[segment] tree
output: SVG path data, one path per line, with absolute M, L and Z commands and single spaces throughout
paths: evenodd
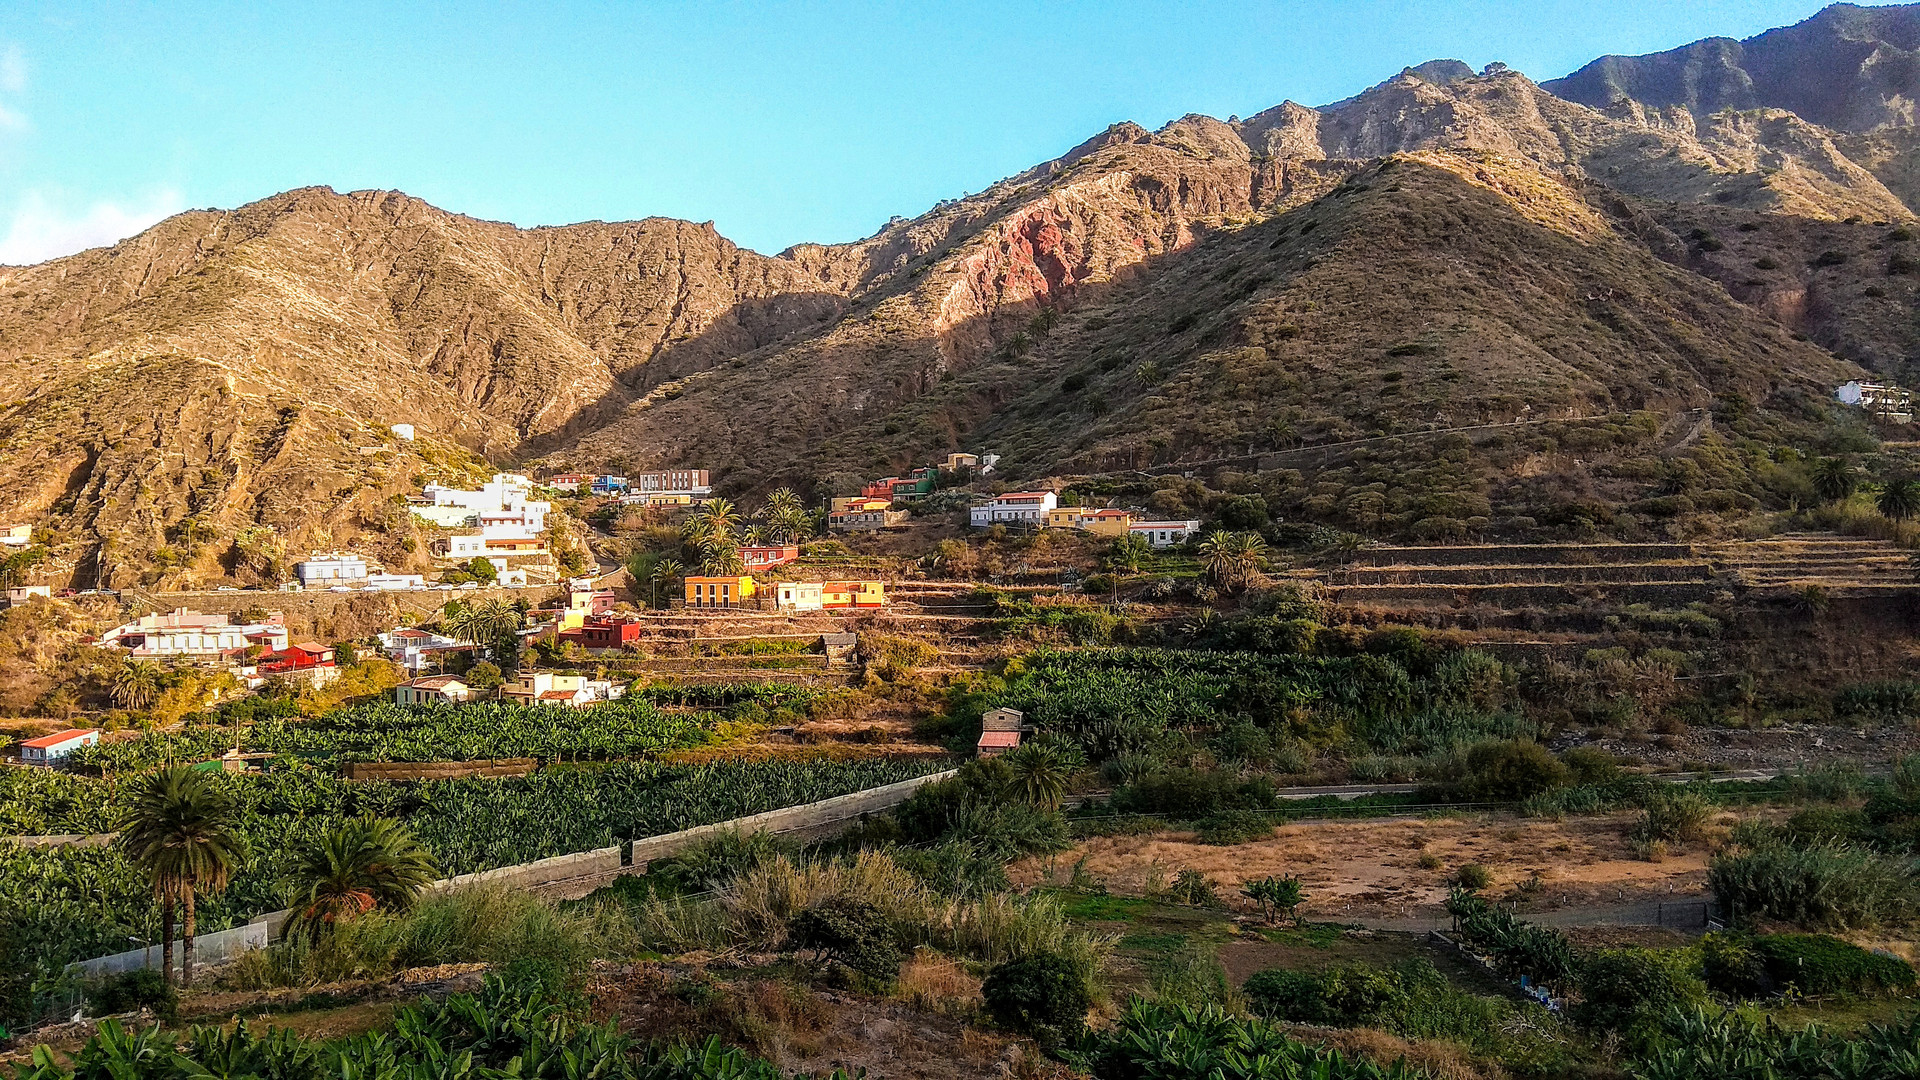
M 677 560 L 669 558 L 656 563 L 649 577 L 653 587 L 652 602 L 654 606 L 658 607 L 658 590 L 661 585 L 670 583 L 685 573 L 685 567 Z
M 188 766 L 174 766 L 146 775 L 133 782 L 131 808 L 117 840 L 131 861 L 147 876 L 162 907 L 164 975 L 171 976 L 175 902 L 184 904 L 182 986 L 191 986 L 193 977 L 196 900 L 201 893 L 216 894 L 225 889 L 237 864 L 246 856 L 245 845 L 236 832 L 236 809 L 231 799 L 205 773 Z
M 351 642 L 338 642 L 334 647 L 336 667 L 344 669 L 355 666 L 359 659 L 357 651 Z
M 741 543 L 748 547 L 760 547 L 769 545 L 771 534 L 769 527 L 764 524 L 756 523 L 747 526 L 743 531 L 741 537 Z
M 292 880 L 299 897 L 296 916 L 316 933 L 339 922 L 376 910 L 398 911 L 407 909 L 437 874 L 433 860 L 404 825 L 393 819 L 368 816 L 341 823 L 313 840 L 299 852 Z
M 1906 521 L 1920 514 L 1920 481 L 1910 478 L 1900 478 L 1886 482 L 1876 498 L 1876 508 L 1886 517 L 1895 521 Z
M 463 677 L 463 681 L 473 690 L 484 693 L 496 690 L 504 684 L 505 680 L 500 668 L 491 662 L 481 661 L 470 668 Z
M 1295 911 L 1305 900 L 1304 891 L 1298 878 L 1293 876 L 1278 878 L 1270 875 L 1260 880 L 1249 882 L 1242 887 L 1242 894 L 1260 905 L 1264 920 L 1272 923 L 1275 912 L 1284 912 L 1292 921 L 1299 922 Z
M 1816 461 L 1810 471 L 1810 478 L 1816 492 L 1824 499 L 1831 501 L 1843 500 L 1852 495 L 1856 489 L 1858 481 L 1857 473 L 1851 464 L 1841 458 L 1821 458 Z
M 1010 750 L 1001 759 L 1009 769 L 1008 794 L 1032 805 L 1050 810 L 1058 808 L 1065 793 L 1072 770 L 1064 755 L 1055 746 L 1045 743 L 1028 743 Z
M 731 544 L 738 521 L 738 511 L 731 502 L 723 498 L 714 498 L 707 501 L 689 520 L 689 528 L 701 535 L 695 540 L 696 546 L 704 547 L 708 544 Z
M 1219 587 L 1230 590 L 1238 590 L 1249 584 L 1266 565 L 1266 542 L 1256 534 L 1214 530 L 1199 545 L 1203 572 Z
M 716 539 L 710 541 L 702 546 L 700 563 L 703 574 L 714 575 L 736 574 L 744 571 L 744 564 L 738 548 L 729 541 L 724 542 Z
M 121 707 L 134 710 L 143 710 L 152 706 L 164 688 L 165 672 L 156 661 L 127 657 L 114 677 L 110 692 L 111 699 Z
M 1108 566 L 1115 571 L 1129 574 L 1138 572 L 1152 551 L 1150 542 L 1144 537 L 1130 531 L 1126 534 L 1115 538 L 1107 558 Z
M 982 988 L 984 1002 L 996 1021 L 1007 1028 L 1053 1041 L 1069 1035 L 1080 1028 L 1093 1001 L 1086 979 L 1072 962 L 1055 953 L 1042 952 L 1001 963 L 990 970 Z
M 465 570 L 474 580 L 484 584 L 492 584 L 498 582 L 498 573 L 492 562 L 484 556 L 474 556 L 465 566 Z
M 41 697 L 37 706 L 42 716 L 63 720 L 69 719 L 79 708 L 79 702 L 73 691 L 65 686 L 57 686 Z
M 770 534 L 779 543 L 796 543 L 806 540 L 812 532 L 810 516 L 798 497 L 791 489 L 782 487 L 769 495 L 763 511 Z

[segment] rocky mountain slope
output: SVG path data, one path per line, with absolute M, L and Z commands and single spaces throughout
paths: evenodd
M 1188 116 L 1155 131 L 1119 123 L 1055 160 L 850 245 L 803 245 L 772 257 L 741 250 L 704 225 L 658 219 L 525 230 L 453 215 L 397 193 L 296 190 L 229 212 L 191 211 L 113 247 L 0 273 L 0 507 L 53 530 L 57 569 L 81 584 L 212 580 L 248 558 L 245 546 L 361 542 L 400 564 L 422 558 L 392 500 L 430 475 L 465 476 L 505 462 L 620 468 L 701 463 L 737 494 L 795 482 L 819 495 L 955 448 L 1001 449 L 1013 478 L 1205 460 L 1413 430 L 1552 416 L 1643 413 L 1658 432 L 1675 416 L 1747 401 L 1776 435 L 1819 420 L 1813 402 L 1861 366 L 1899 374 L 1911 363 L 1915 297 L 1897 250 L 1919 204 L 1910 141 L 1912 10 L 1840 8 L 1745 43 L 1706 42 L 1654 58 L 1609 58 L 1544 87 L 1513 71 L 1436 60 L 1324 109 L 1286 103 L 1241 121 Z M 1565 497 L 1627 498 L 1572 459 L 1512 467 L 1563 471 Z M 1474 483 L 1496 491 L 1510 466 L 1488 464 Z M 387 433 L 404 421 L 421 437 L 405 444 Z

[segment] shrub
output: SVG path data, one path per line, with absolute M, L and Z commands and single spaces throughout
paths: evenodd
M 178 993 L 156 969 L 140 969 L 103 977 L 85 986 L 89 1014 L 96 1016 L 105 1016 L 147 1009 L 170 1023 L 177 1015 Z
M 1632 1034 L 1634 1027 L 1650 1024 L 1672 1008 L 1698 1004 L 1705 1001 L 1705 985 L 1691 973 L 1685 951 L 1659 951 L 1635 948 L 1601 949 L 1586 956 L 1579 966 L 1580 1001 L 1570 1013 L 1577 1022 L 1594 1029 Z
M 1597 747 L 1580 746 L 1569 749 L 1560 755 L 1561 763 L 1567 768 L 1571 782 L 1575 785 L 1588 785 L 1608 783 L 1617 779 L 1622 771 L 1618 759 L 1609 752 Z
M 1182 820 L 1197 820 L 1223 810 L 1240 809 L 1272 809 L 1278 802 L 1273 786 L 1263 780 L 1244 781 L 1236 774 L 1220 770 L 1176 769 L 1149 775 L 1116 791 L 1110 801 L 1115 812 L 1152 814 Z
M 1842 939 L 1816 934 L 1775 934 L 1754 938 L 1753 949 L 1775 987 L 1790 987 L 1803 994 L 1820 996 L 1840 993 L 1863 994 L 1912 991 L 1917 981 L 1913 968 L 1897 957 L 1870 952 Z
M 1704 836 L 1706 825 L 1714 813 L 1714 806 L 1699 794 L 1684 791 L 1675 793 L 1659 792 L 1646 800 L 1640 819 L 1631 831 L 1632 839 L 1649 842 L 1696 842 Z
M 999 964 L 990 970 L 981 991 L 989 1012 L 1000 1025 L 1018 1032 L 1050 1039 L 1072 1034 L 1084 1023 L 1085 1015 L 1093 1003 L 1093 994 L 1082 973 L 1068 960 L 1054 953 L 1042 953 Z
M 896 977 L 905 952 L 885 913 L 872 903 L 852 897 L 838 897 L 823 904 L 802 910 L 791 919 L 788 926 L 789 944 L 799 948 L 811 949 L 821 956 L 877 981 L 890 981 Z
M 1491 886 L 1493 879 L 1491 871 L 1484 866 L 1474 863 L 1468 863 L 1458 868 L 1453 877 L 1454 883 L 1460 888 L 1473 891 L 1483 890 Z
M 1493 801 L 1520 801 L 1564 785 L 1568 778 L 1568 769 L 1540 744 L 1525 740 L 1480 743 L 1468 751 L 1463 789 L 1471 799 Z
M 1244 810 L 1222 810 L 1202 819 L 1198 824 L 1198 836 L 1203 843 L 1220 846 L 1231 846 L 1266 838 L 1272 835 L 1274 823 L 1262 813 Z
M 1708 886 L 1730 917 L 1743 923 L 1770 918 L 1806 928 L 1835 930 L 1873 927 L 1903 921 L 1912 913 L 1915 891 L 1913 868 L 1905 862 L 1838 845 L 1792 846 L 1774 843 L 1741 853 L 1717 855 L 1709 867 Z
M 1196 907 L 1218 907 L 1220 902 L 1213 883 L 1201 871 L 1183 868 L 1176 876 L 1168 892 L 1175 900 Z

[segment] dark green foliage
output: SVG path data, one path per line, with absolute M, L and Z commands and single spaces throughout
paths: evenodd
M 1707 883 L 1724 910 L 1739 923 L 1773 919 L 1806 928 L 1832 930 L 1875 927 L 1904 921 L 1913 911 L 1916 888 L 1913 867 L 1907 862 L 1858 848 L 1821 843 L 1804 846 L 1769 843 L 1748 851 L 1716 856 L 1710 865 Z
M 764 831 L 748 833 L 730 829 L 700 841 L 670 858 L 652 861 L 647 867 L 647 878 L 657 884 L 664 884 L 679 892 L 698 892 L 721 887 L 738 875 L 763 863 L 794 852 L 796 846 Z
M 1015 779 L 1004 761 L 989 758 L 968 762 L 950 779 L 921 786 L 891 816 L 899 835 L 893 838 L 909 844 L 934 845 L 949 842 L 964 843 L 980 856 L 1004 863 L 1025 854 L 1064 850 L 1069 844 L 1065 819 L 1056 811 L 1038 807 L 1008 796 Z
M 1519 801 L 1541 794 L 1568 782 L 1569 770 L 1540 744 L 1525 740 L 1479 743 L 1468 750 L 1466 772 L 1459 785 L 1464 797 L 1478 801 Z
M 1428 959 L 1415 957 L 1384 971 L 1358 964 L 1315 971 L 1267 970 L 1251 976 L 1242 989 L 1254 1014 L 1270 1020 L 1344 1027 L 1375 1027 L 1406 1038 L 1450 1040 L 1485 1051 L 1498 1048 L 1500 1026 L 1517 1008 L 1500 1000 L 1480 997 L 1454 989 Z
M 224 1077 L 264 1080 L 338 1080 L 352 1078 L 512 1080 L 787 1080 L 777 1067 L 710 1038 L 706 1043 L 641 1046 L 613 1026 L 581 1023 L 538 992 L 511 986 L 497 977 L 489 979 L 481 993 L 408 1004 L 395 1013 L 392 1029 L 328 1041 L 308 1041 L 289 1028 L 195 1027 L 182 1038 L 164 1037 L 158 1027 L 132 1032 L 110 1019 L 65 1063 L 44 1048 L 36 1049 L 32 1064 L 16 1067 L 17 1080 L 185 1080 Z M 846 1073 L 834 1072 L 833 1080 L 846 1080 Z
M 1462 939 L 1477 950 L 1489 956 L 1502 971 L 1514 977 L 1524 975 L 1551 988 L 1573 986 L 1579 970 L 1578 956 L 1571 942 L 1560 933 L 1522 920 L 1469 893 L 1454 891 L 1445 905 L 1455 920 Z
M 793 947 L 814 950 L 821 958 L 833 961 L 878 982 L 888 982 L 896 977 L 905 952 L 897 934 L 880 910 L 868 902 L 850 898 L 839 898 L 794 914 L 788 926 L 789 942 Z
M 1240 1019 L 1221 1007 L 1155 1003 L 1134 998 L 1115 1027 L 1089 1041 L 1086 1056 L 1092 1075 L 1099 1080 L 1375 1080 L 1416 1080 L 1421 1075 L 1402 1060 L 1384 1066 L 1298 1041 L 1264 1021 Z
M 1889 680 L 1857 684 L 1843 688 L 1834 697 L 1834 709 L 1836 717 L 1847 719 L 1863 718 L 1894 722 L 1920 720 L 1920 680 Z
M 178 992 L 154 969 L 139 969 L 103 977 L 86 985 L 88 1011 L 95 1016 L 106 1016 L 148 1009 L 162 1019 L 171 1021 L 175 1015 L 178 1003 Z
M 1670 1009 L 1704 1003 L 1706 987 L 1690 969 L 1685 952 L 1666 952 L 1637 948 L 1599 949 L 1582 957 L 1578 972 L 1580 999 L 1571 1011 L 1572 1018 L 1584 1026 L 1601 1031 L 1614 1031 L 1635 1039 L 1635 1027 L 1653 1023 Z
M 1630 1067 L 1634 1080 L 1897 1080 L 1920 1075 L 1920 1014 L 1888 1026 L 1872 1025 L 1861 1031 L 1836 1032 L 1815 1025 L 1800 1029 L 1784 1028 L 1771 1019 L 1757 1020 L 1730 1012 L 1711 1013 L 1698 1009 L 1679 1009 L 1664 1014 L 1657 1029 L 1650 1032 L 1652 1046 Z
M 1081 971 L 1069 961 L 1053 953 L 1040 953 L 996 965 L 989 973 L 981 990 L 987 1009 L 997 1023 L 1014 1031 L 1053 1041 L 1070 1036 L 1080 1028 L 1094 999 Z
M 1276 788 L 1263 778 L 1243 779 L 1236 773 L 1220 770 L 1175 769 L 1148 775 L 1115 791 L 1110 802 L 1115 812 L 1155 815 L 1185 821 L 1195 821 L 1224 811 L 1272 809 L 1278 805 Z
M 1256 811 L 1231 809 L 1218 811 L 1203 818 L 1197 824 L 1198 837 L 1203 843 L 1221 846 L 1231 846 L 1265 838 L 1272 834 L 1274 823 L 1272 819 Z
M 1780 934 L 1753 936 L 1730 932 L 1709 935 L 1710 943 L 1703 943 L 1704 969 L 1712 989 L 1731 996 L 1752 998 L 1790 990 L 1813 997 L 1837 994 L 1867 995 L 1911 992 L 1917 983 L 1913 967 L 1894 956 L 1871 952 L 1836 937 L 1813 934 Z

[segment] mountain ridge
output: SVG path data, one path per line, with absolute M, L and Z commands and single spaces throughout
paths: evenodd
M 1913 218 L 1920 171 L 1906 128 L 1827 129 L 1773 105 L 1699 115 L 1683 101 L 1610 97 L 1600 109 L 1562 98 L 1513 70 L 1433 60 L 1319 110 L 1287 101 L 1239 122 L 1189 114 L 1153 130 L 1123 121 L 1012 177 L 846 244 L 796 244 L 771 257 L 736 246 L 707 224 L 663 218 L 523 228 L 446 212 L 398 192 L 296 189 L 229 211 L 188 211 L 118 244 L 30 267 L 0 268 L 0 502 L 55 532 L 56 567 L 77 581 L 183 583 L 230 574 L 240 534 L 268 528 L 288 547 L 358 541 L 395 566 L 425 567 L 417 537 L 385 508 L 424 477 L 472 475 L 494 461 L 593 468 L 705 464 L 737 495 L 791 482 L 819 495 L 987 438 L 1008 449 L 1008 474 L 1205 457 L 1286 425 L 1329 437 L 1437 420 L 1499 398 L 1499 378 L 1539 370 L 1543 397 L 1600 409 L 1707 408 L 1724 395 L 1799 403 L 1821 383 L 1904 362 L 1909 344 L 1891 316 L 1848 316 L 1865 300 L 1747 276 L 1707 256 L 1694 219 L 1813 222 L 1865 253 Z M 1434 301 L 1450 326 L 1428 369 L 1410 370 L 1366 322 L 1367 307 L 1421 319 L 1398 300 L 1465 264 L 1481 268 Z M 1250 400 L 1186 394 L 1187 417 L 1137 375 L 1151 367 L 1173 386 L 1193 363 L 1241 372 Z M 1553 299 L 1513 309 L 1483 288 L 1504 264 L 1558 284 Z M 1349 409 L 1342 367 L 1402 370 L 1403 380 L 1378 408 Z M 1231 250 L 1241 289 L 1204 318 L 1195 303 L 1219 290 L 1191 268 Z M 1339 281 L 1350 322 L 1314 330 L 1296 305 L 1332 303 L 1323 281 Z M 1782 366 L 1773 377 L 1700 338 L 1742 341 Z M 1259 252 L 1242 248 L 1284 220 L 1300 222 Z M 1874 304 L 1919 305 L 1901 279 Z M 391 423 L 413 423 L 421 438 L 404 445 L 385 434 Z M 1191 317 L 1219 341 L 1165 328 Z M 1046 391 L 1040 375 L 1101 390 Z M 1842 359 L 1785 336 L 1795 332 L 1847 353 Z M 1266 359 L 1205 360 L 1230 346 Z M 1673 394 L 1645 396 L 1656 375 L 1673 381 Z M 1476 245 L 1469 233 L 1502 238 L 1503 254 Z M 1387 260 L 1413 235 L 1425 246 Z

